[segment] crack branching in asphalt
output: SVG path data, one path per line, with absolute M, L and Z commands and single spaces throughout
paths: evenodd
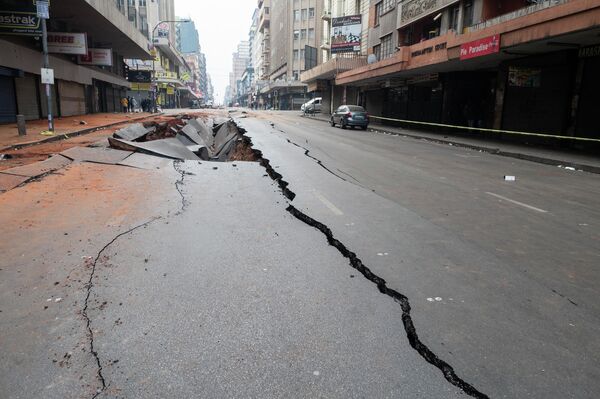
M 117 235 L 102 248 L 97 254 L 92 264 L 90 275 L 86 286 L 87 292 L 82 313 L 85 320 L 90 342 L 90 351 L 96 362 L 98 368 L 97 373 L 101 386 L 91 399 L 97 398 L 101 393 L 105 391 L 108 385 L 103 373 L 103 367 L 98 352 L 95 347 L 94 343 L 94 334 L 91 326 L 92 322 L 88 314 L 89 301 L 94 284 L 93 280 L 95 276 L 97 264 L 104 252 L 121 237 L 132 233 L 136 230 L 147 226 L 162 217 L 158 216 Z M 185 171 L 180 168 L 181 161 L 173 161 L 174 170 L 181 176 L 175 183 L 175 187 L 181 198 L 181 209 L 176 213 L 178 215 L 184 212 L 188 204 L 188 202 L 182 190 L 184 183 L 185 176 L 194 174 Z
M 176 160 L 173 162 L 173 166 L 176 172 L 180 175 L 180 179 L 175 182 L 175 186 L 181 198 L 181 209 L 177 212 L 177 216 L 178 215 L 184 212 L 188 204 L 188 203 L 182 190 L 184 184 L 184 180 L 186 175 L 193 175 L 192 173 L 182 170 L 180 164 L 181 166 L 182 161 Z
M 89 279 L 86 285 L 87 294 L 84 303 L 82 314 L 86 322 L 86 326 L 88 331 L 88 335 L 90 342 L 90 351 L 96 362 L 98 368 L 97 373 L 98 378 L 101 384 L 101 388 L 97 390 L 96 394 L 92 397 L 95 398 L 99 396 L 107 387 L 107 383 L 103 373 L 103 369 L 100 357 L 94 345 L 94 333 L 91 325 L 92 323 L 91 319 L 88 314 L 89 302 L 92 290 L 94 286 L 93 279 L 94 279 L 98 262 L 105 251 L 120 238 L 138 229 L 146 226 L 161 217 L 155 217 L 147 221 L 128 230 L 117 235 L 98 252 L 92 264 Z
M 398 291 L 388 287 L 386 281 L 371 271 L 354 252 L 350 251 L 347 246 L 335 238 L 330 228 L 324 224 L 316 220 L 289 204 L 286 210 L 297 219 L 321 232 L 326 237 L 328 244 L 337 249 L 341 255 L 348 259 L 350 266 L 357 270 L 368 280 L 376 285 L 379 292 L 391 298 L 400 305 L 402 312 L 402 321 L 410 346 L 424 359 L 430 364 L 439 369 L 449 383 L 459 388 L 466 394 L 479 399 L 489 399 L 489 397 L 457 375 L 452 366 L 440 358 L 420 340 L 411 315 L 411 307 L 409 299 Z M 253 149 L 262 166 L 266 169 L 267 173 L 279 186 L 284 196 L 292 202 L 296 195 L 288 188 L 289 183 L 283 179 L 282 175 L 274 170 L 268 159 L 264 158 L 261 150 Z M 238 125 L 241 133 L 245 136 L 246 130 Z M 291 144 L 295 144 L 288 140 Z

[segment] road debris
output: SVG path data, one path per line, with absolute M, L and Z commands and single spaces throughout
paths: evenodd
M 516 177 L 514 176 L 509 175 L 505 175 L 504 178 L 505 181 L 516 181 Z

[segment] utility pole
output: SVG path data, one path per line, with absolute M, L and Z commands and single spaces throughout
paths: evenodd
M 38 16 L 40 19 L 42 30 L 43 59 L 43 69 L 49 69 L 48 42 L 47 27 L 46 20 L 49 15 L 46 13 L 45 15 L 38 10 Z M 48 119 L 48 131 L 53 133 L 54 129 L 54 124 L 52 112 L 52 96 L 51 83 L 46 82 L 45 86 L 46 92 L 47 101 Z M 39 4 L 44 2 L 38 1 Z M 45 6 L 48 7 L 47 1 Z

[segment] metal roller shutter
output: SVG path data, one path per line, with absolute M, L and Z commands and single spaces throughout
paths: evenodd
M 0 93 L 3 93 L 0 96 L 0 123 L 7 123 L 16 121 L 16 114 L 17 108 L 15 98 L 14 83 L 12 77 L 0 76 Z
M 59 80 L 58 83 L 59 87 L 61 116 L 68 116 L 85 114 L 86 109 L 84 85 L 76 83 Z
M 32 120 L 41 118 L 40 117 L 39 96 L 37 78 L 34 74 L 25 74 L 25 76 L 20 78 L 15 78 L 15 82 L 17 102 L 18 110 L 19 114 L 24 115 L 26 120 Z

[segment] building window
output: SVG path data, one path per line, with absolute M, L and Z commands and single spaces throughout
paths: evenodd
M 306 9 L 302 9 L 301 12 L 301 19 L 304 21 L 308 19 L 308 10 Z
M 299 60 L 299 50 L 293 50 L 293 59 L 295 60 Z
M 309 28 L 308 31 L 308 39 L 310 40 L 314 40 L 315 38 L 315 29 L 313 28 Z
M 377 45 L 373 47 L 373 53 L 378 61 L 381 60 L 381 45 Z
M 309 19 L 314 19 L 315 15 L 315 9 L 313 8 L 309 8 L 308 11 Z
M 380 2 L 375 5 L 374 25 L 374 26 L 378 26 L 379 24 L 379 17 L 381 14 L 382 6 L 382 2 Z
M 265 14 L 269 14 L 269 7 L 264 7 L 264 12 Z
M 293 74 L 293 80 L 298 81 L 299 79 L 299 71 L 294 71 Z
M 145 7 L 146 5 L 146 0 L 139 0 L 139 6 L 141 7 Z
M 294 10 L 294 21 L 300 21 L 300 10 Z
M 301 37 L 300 35 L 301 40 L 306 40 L 307 36 L 307 30 L 305 29 L 301 29 Z
M 389 58 L 389 57 L 393 55 L 394 51 L 394 46 L 392 40 L 392 33 L 381 38 L 381 59 Z
M 395 8 L 397 0 L 384 0 L 380 3 L 382 4 L 379 15 L 382 15 L 390 11 Z
M 294 39 L 295 41 L 299 40 L 300 36 L 300 31 L 298 30 L 294 30 L 293 35 L 294 35 Z
M 362 4 L 361 0 L 355 0 L 355 12 L 357 13 L 361 13 Z
M 305 51 L 306 50 L 302 49 L 301 48 L 299 56 L 300 58 L 298 59 L 303 60 L 305 59 Z

